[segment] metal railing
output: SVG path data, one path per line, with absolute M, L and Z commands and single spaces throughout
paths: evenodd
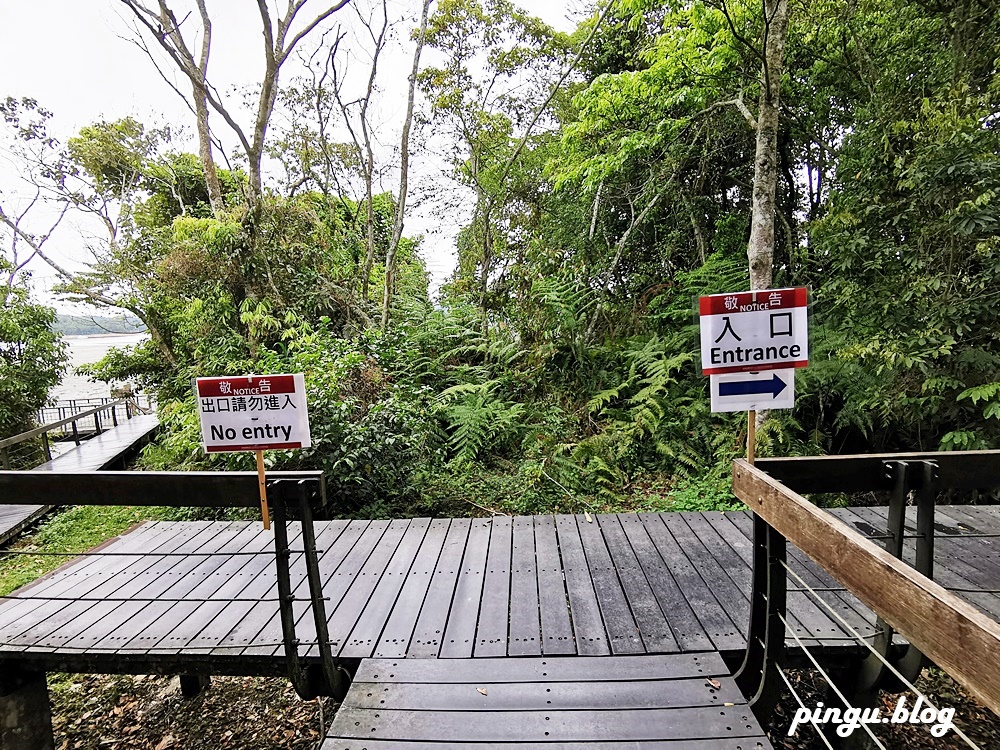
M 323 508 L 327 502 L 325 481 L 321 471 L 272 472 L 267 477 L 268 502 L 273 510 L 274 552 L 252 552 L 274 557 L 277 589 L 277 598 L 253 598 L 254 602 L 275 602 L 282 629 L 282 642 L 273 644 L 284 648 L 286 673 L 300 697 L 310 699 L 322 694 L 343 698 L 349 679 L 332 654 L 314 526 L 314 509 Z M 34 472 L 0 471 L 0 495 L 20 504 L 56 504 L 71 496 L 76 505 L 111 506 L 160 506 L 212 508 L 259 508 L 258 479 L 256 472 Z M 294 607 L 304 601 L 312 615 L 315 640 L 301 641 L 295 632 L 302 613 Z M 303 555 L 308 598 L 295 594 L 301 581 L 292 580 L 291 565 L 293 553 Z M 300 524 L 301 535 L 295 533 L 295 541 L 301 546 L 292 550 L 289 534 L 290 515 Z M 171 553 L 129 550 L 128 556 L 160 558 Z M 234 551 L 196 552 L 198 556 L 233 557 Z M 96 549 L 84 554 L 97 557 L 116 554 Z M 310 645 L 318 648 L 319 660 L 307 658 Z M 86 597 L 75 593 L 65 601 L 87 601 Z M 31 592 L 7 598 L 31 599 Z M 23 552 L 0 550 L 0 557 Z M 156 653 L 156 647 L 142 647 L 146 653 Z M 165 651 L 176 653 L 176 646 L 171 644 Z M 142 602 L 141 595 L 128 600 Z M 79 553 L 64 553 L 73 558 Z M 24 550 L 25 555 L 38 554 Z
M 60 400 L 53 404 L 42 407 L 36 411 L 36 422 L 40 425 L 44 425 L 62 420 L 88 410 L 123 400 L 129 401 L 140 411 L 152 410 L 155 406 L 152 398 L 147 394 L 136 393 L 131 395 L 104 397 L 68 399 Z
M 865 704 L 880 689 L 895 691 L 912 687 L 922 667 L 932 660 L 993 711 L 1000 712 L 1000 624 L 933 581 L 935 496 L 957 492 L 991 493 L 1000 487 L 1000 451 L 964 452 L 764 459 L 754 465 L 740 459 L 734 463 L 734 492 L 754 513 L 753 587 L 747 653 L 736 679 L 755 707 L 767 711 L 785 685 L 794 692 L 784 673 L 786 630 L 798 643 L 845 706 Z M 786 621 L 786 573 L 796 579 L 800 590 L 811 594 L 836 616 L 837 612 L 786 563 L 786 539 L 812 558 L 877 615 L 877 633 L 872 643 L 850 628 L 860 645 L 870 653 L 839 679 L 830 678 L 810 655 Z M 803 497 L 798 492 L 889 492 L 888 523 L 884 533 L 863 534 Z M 905 539 L 915 539 L 914 566 L 903 561 Z M 906 506 L 914 505 L 916 534 L 906 534 Z M 885 748 L 868 726 L 862 727 L 877 747 Z M 977 746 L 956 726 L 955 733 L 972 747 Z M 905 643 L 893 642 L 895 632 L 907 639 Z
M 71 440 L 78 446 L 87 437 L 100 434 L 110 427 L 119 425 L 119 413 L 123 413 L 125 419 L 131 419 L 135 414 L 145 410 L 130 399 L 116 399 L 95 407 L 84 410 L 58 420 L 4 439 L 0 440 L 0 468 L 8 471 L 17 468 L 31 468 L 31 463 L 39 458 L 38 443 L 40 439 L 42 452 L 45 461 L 52 461 L 52 443 Z M 93 419 L 92 424 L 82 425 L 81 421 Z

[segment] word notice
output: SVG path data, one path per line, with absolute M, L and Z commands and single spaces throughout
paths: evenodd
M 702 366 L 704 375 L 798 368 L 808 366 L 808 289 L 801 287 L 704 296 L 699 299 Z
M 226 452 L 295 449 L 309 447 L 311 443 L 303 374 L 282 374 L 278 375 L 197 378 L 195 383 L 204 449 L 208 452 Z

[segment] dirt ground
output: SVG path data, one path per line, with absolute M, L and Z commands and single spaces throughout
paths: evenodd
M 329 698 L 319 702 L 300 700 L 286 679 L 277 678 L 215 677 L 207 691 L 190 700 L 181 695 L 178 677 L 67 675 L 50 679 L 56 750 L 315 750 L 332 719 L 335 705 Z
M 210 688 L 194 699 L 182 698 L 178 678 L 134 676 L 55 675 L 50 677 L 56 750 L 316 750 L 332 720 L 336 706 L 329 698 L 321 701 L 300 701 L 286 679 L 214 677 Z M 1000 718 L 971 700 L 949 677 L 935 670 L 926 672 L 917 685 L 938 707 L 956 707 L 955 723 L 983 750 L 1000 750 Z M 925 726 L 876 726 L 876 733 L 889 750 L 958 750 L 969 746 L 952 733 L 940 739 L 933 737 Z M 792 738 L 786 735 L 797 704 L 790 698 L 782 702 L 768 728 L 772 743 L 779 750 L 821 750 L 826 747 L 811 726 L 801 727 Z M 812 671 L 802 670 L 789 673 L 794 685 L 808 707 L 826 699 L 822 683 Z M 882 695 L 883 712 L 891 713 L 899 696 Z

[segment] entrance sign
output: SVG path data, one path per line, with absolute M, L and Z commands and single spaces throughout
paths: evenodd
M 794 369 L 786 369 L 751 373 L 729 373 L 710 376 L 711 392 L 711 412 L 719 412 L 751 411 L 794 408 Z
M 303 374 L 281 374 L 277 375 L 196 378 L 195 389 L 202 432 L 203 445 L 207 453 L 249 451 L 255 451 L 263 522 L 265 530 L 270 528 L 267 500 L 263 451 L 269 449 L 285 450 L 309 447 L 311 443 Z
M 196 378 L 196 389 L 204 449 L 209 453 L 303 448 L 311 445 L 303 374 L 284 374 L 280 375 Z
M 755 372 L 804 367 L 808 365 L 808 289 L 804 287 L 702 296 L 699 301 L 702 363 L 703 375 L 717 375 L 726 373 Z

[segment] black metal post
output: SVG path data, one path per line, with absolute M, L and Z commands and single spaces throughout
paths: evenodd
M 347 693 L 348 681 L 337 667 L 334 660 L 331 647 L 322 581 L 319 567 L 313 518 L 306 480 L 298 480 L 296 489 L 299 501 L 307 578 L 309 583 L 311 604 L 317 637 L 317 644 L 320 656 L 321 685 L 316 685 L 317 691 L 333 696 L 340 701 Z
M 74 421 L 71 423 L 72 427 L 73 438 L 76 445 L 79 446 L 81 443 L 78 430 L 77 421 Z
M 298 694 L 305 699 L 313 697 L 298 651 L 299 642 L 295 633 L 295 616 L 293 604 L 295 598 L 292 593 L 290 575 L 290 553 L 287 530 L 287 515 L 283 497 L 272 499 L 273 521 L 276 558 L 276 573 L 279 603 L 279 610 L 289 679 Z
M 50 443 L 48 438 L 48 434 L 43 432 L 41 436 L 42 438 L 43 446 L 47 462 L 52 460 L 51 448 Z
M 118 421 L 116 411 L 116 406 L 112 406 L 111 411 L 111 413 L 113 424 L 116 428 L 118 425 Z
M 785 567 L 786 555 L 786 539 L 758 515 L 754 513 L 751 608 L 744 662 L 735 675 L 736 682 L 756 713 L 760 715 L 769 713 L 780 699 L 782 682 L 778 670 L 784 657 L 785 637 L 785 624 L 787 584 Z

